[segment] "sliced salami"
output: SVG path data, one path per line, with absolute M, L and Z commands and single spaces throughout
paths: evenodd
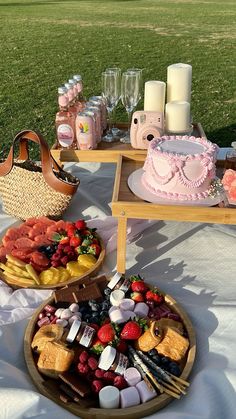
M 15 242 L 15 247 L 18 248 L 32 248 L 36 247 L 36 245 L 34 241 L 30 239 L 25 237 L 20 237 L 22 238 L 18 238 Z

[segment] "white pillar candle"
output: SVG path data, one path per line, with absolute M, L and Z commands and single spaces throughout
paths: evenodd
M 166 131 L 174 132 L 178 133 L 179 132 L 184 132 L 189 130 L 190 126 L 190 105 L 188 102 L 184 101 L 174 101 L 166 104 L 165 113 L 165 127 Z
M 162 81 L 148 81 L 145 83 L 144 98 L 144 111 L 149 111 L 164 112 L 165 101 L 166 83 Z
M 167 71 L 167 102 L 178 101 L 185 101 L 190 103 L 191 97 L 192 70 L 192 66 L 188 64 L 179 63 L 168 66 Z

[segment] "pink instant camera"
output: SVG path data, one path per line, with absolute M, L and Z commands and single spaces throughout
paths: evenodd
M 133 148 L 138 149 L 148 149 L 149 143 L 153 138 L 162 136 L 164 132 L 164 117 L 163 113 L 159 112 L 149 111 L 135 111 L 132 117 L 132 121 L 130 131 L 131 144 Z

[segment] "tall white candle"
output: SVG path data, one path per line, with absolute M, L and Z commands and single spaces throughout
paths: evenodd
M 179 63 L 168 66 L 167 71 L 167 102 L 176 101 L 185 101 L 190 103 L 191 97 L 192 70 L 192 66 L 188 64 Z
M 165 103 L 166 83 L 162 81 L 148 81 L 145 83 L 144 98 L 144 111 L 149 111 L 164 112 Z
M 184 101 L 174 101 L 166 104 L 165 111 L 165 130 L 168 131 L 175 133 L 188 131 L 190 127 L 190 105 L 188 102 Z

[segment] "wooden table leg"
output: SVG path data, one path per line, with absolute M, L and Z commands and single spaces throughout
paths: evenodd
M 118 217 L 118 222 L 117 243 L 117 272 L 121 273 L 125 273 L 126 267 L 126 250 L 127 230 L 127 218 L 123 217 Z

